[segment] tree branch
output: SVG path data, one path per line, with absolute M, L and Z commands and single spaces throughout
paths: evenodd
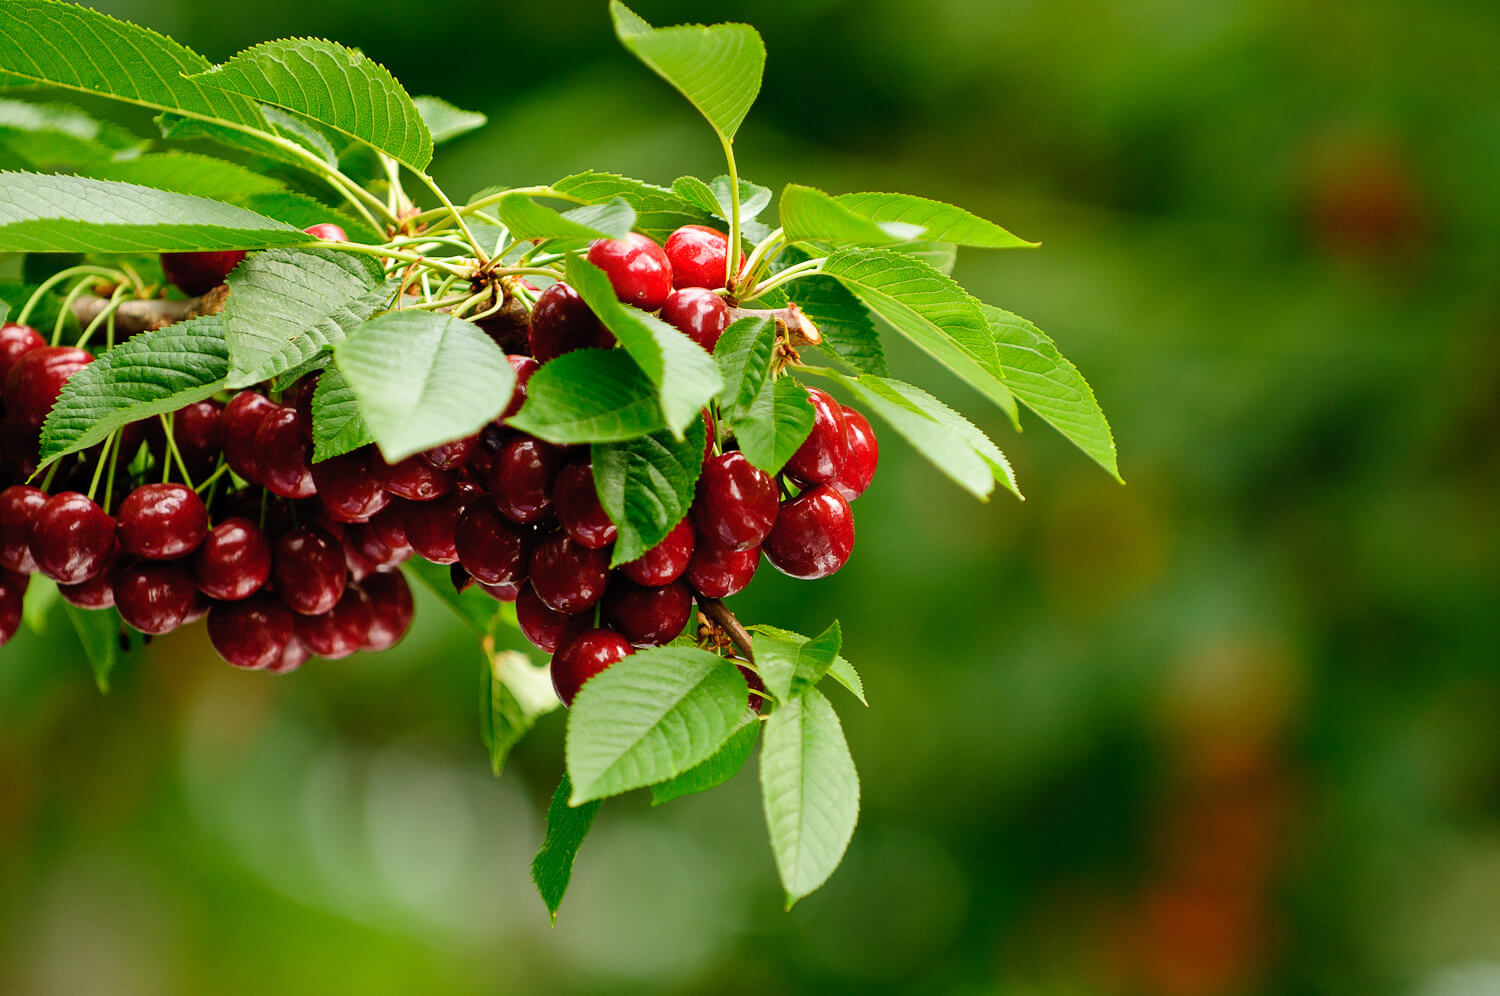
M 796 304 L 793 303 L 782 309 L 751 309 L 736 307 L 730 309 L 730 322 L 747 317 L 771 318 L 787 333 L 792 345 L 819 345 L 823 339 L 817 327 Z
M 726 633 L 745 659 L 754 663 L 752 637 L 727 606 L 720 600 L 699 596 L 698 607 L 711 621 Z
M 124 336 L 157 329 L 192 318 L 219 313 L 222 309 L 228 293 L 227 287 L 221 286 L 200 297 L 182 300 L 140 299 L 127 300 L 120 304 L 115 314 L 116 330 Z M 72 311 L 79 323 L 86 327 L 110 305 L 109 298 L 90 294 L 81 296 L 73 302 Z

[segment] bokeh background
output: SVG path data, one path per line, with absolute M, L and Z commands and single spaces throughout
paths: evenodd
M 848 570 L 814 586 L 765 573 L 737 603 L 741 616 L 811 632 L 841 617 L 872 708 L 834 691 L 864 783 L 861 824 L 843 867 L 824 890 L 783 914 L 751 769 L 720 790 L 654 810 L 638 795 L 606 804 L 554 929 L 527 880 L 543 807 L 560 771 L 562 720 L 548 719 L 495 782 L 477 734 L 477 657 L 441 605 L 422 604 L 417 630 L 398 652 L 309 667 L 287 680 L 234 673 L 211 658 L 201 627 L 160 642 L 101 698 L 68 632 L 18 638 L 0 659 L 0 992 L 30 994 L 513 993 L 1372 994 L 1500 994 L 1500 548 L 1500 7 L 1452 0 L 1331 4 L 1244 0 L 813 0 L 768 4 L 638 0 L 651 21 L 750 19 L 769 44 L 767 84 L 739 142 L 743 173 L 762 183 L 911 191 L 960 203 L 1046 245 L 1038 251 L 962 255 L 957 276 L 983 298 L 1032 318 L 1080 365 L 1113 419 L 1128 487 L 1117 485 L 1035 418 L 1019 436 L 954 377 L 889 337 L 895 367 L 979 419 L 1011 454 L 1030 500 L 976 504 L 889 437 Z M 615 45 L 603 2 L 109 0 L 94 6 L 170 33 L 216 60 L 270 36 L 321 35 L 365 48 L 418 92 L 489 112 L 491 127 L 440 152 L 437 175 L 454 194 L 600 167 L 658 181 L 721 172 L 713 138 L 688 107 Z

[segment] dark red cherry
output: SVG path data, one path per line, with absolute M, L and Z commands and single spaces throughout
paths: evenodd
M 327 659 L 334 660 L 348 657 L 362 648 L 373 621 L 373 608 L 370 600 L 351 588 L 344 593 L 330 612 L 314 616 L 298 616 L 295 621 L 295 633 L 298 641 L 312 653 Z
M 299 499 L 310 497 L 316 493 L 311 466 L 312 447 L 303 433 L 303 420 L 294 407 L 279 406 L 266 413 L 254 437 L 261 482 L 270 492 L 285 498 Z
M 0 571 L 0 648 L 9 642 L 19 630 L 23 618 L 24 598 L 29 581 L 27 576 L 11 572 Z
M 318 498 L 329 518 L 339 522 L 352 523 L 365 522 L 388 506 L 390 497 L 371 468 L 371 460 L 361 451 L 355 451 L 312 464 L 311 471 Z
M 619 300 L 647 311 L 655 311 L 661 308 L 673 288 L 672 266 L 661 246 L 647 236 L 633 232 L 620 239 L 603 239 L 593 242 L 588 252 L 588 261 L 606 273 Z
M 51 497 L 34 514 L 30 539 L 30 550 L 39 572 L 61 584 L 78 584 L 96 576 L 109 565 L 115 544 L 115 524 L 113 519 L 91 500 L 78 492 L 64 492 Z
M 655 586 L 666 585 L 680 577 L 687 569 L 693 554 L 695 543 L 695 531 L 686 518 L 675 525 L 662 541 L 642 556 L 621 566 L 621 573 L 640 585 Z
M 77 584 L 70 585 L 64 584 L 58 585 L 58 591 L 63 600 L 78 608 L 95 611 L 107 609 L 115 605 L 114 586 L 125 563 L 125 559 L 117 542 L 106 567 L 91 579 Z
M 25 480 L 30 478 L 38 468 L 40 432 L 16 417 L 7 415 L 0 418 L 0 473 L 8 473 L 13 480 Z
M 184 485 L 172 483 L 153 483 L 136 488 L 122 502 L 117 514 L 119 539 L 125 551 L 135 556 L 153 560 L 169 560 L 186 556 L 198 548 L 208 533 L 208 515 L 201 498 L 191 489 Z
M 265 668 L 268 673 L 281 675 L 292 672 L 300 668 L 310 657 L 311 653 L 294 634 L 293 638 L 288 641 L 279 659 Z
M 368 525 L 373 538 L 396 555 L 411 554 L 412 548 L 405 531 L 405 516 L 401 508 L 391 505 L 373 517 Z
M 551 514 L 553 486 L 558 474 L 567 461 L 567 453 L 562 449 L 529 436 L 518 435 L 506 442 L 491 465 L 489 480 L 495 503 L 502 513 L 517 523 L 532 524 L 545 520 Z
M 470 436 L 434 447 L 421 453 L 420 457 L 435 469 L 443 471 L 457 471 L 462 469 L 468 462 L 478 444 L 478 434 Z
M 851 555 L 855 538 L 853 515 L 847 500 L 830 485 L 817 485 L 782 503 L 777 521 L 763 547 L 767 558 L 780 572 L 802 579 L 816 579 L 829 576 L 843 567 Z
M 828 393 L 817 388 L 807 388 L 809 399 L 814 409 L 815 419 L 811 432 L 784 467 L 785 474 L 801 485 L 828 483 L 837 478 L 843 470 L 845 459 L 845 425 L 842 406 Z
M 45 347 L 47 342 L 38 331 L 30 326 L 7 322 L 0 326 L 0 386 L 5 383 L 11 368 L 20 357 L 36 349 Z
M 687 225 L 673 232 L 666 242 L 665 251 L 671 266 L 674 286 L 679 288 L 694 287 L 716 289 L 726 285 L 728 250 L 727 234 L 705 226 Z M 742 251 L 739 259 L 742 265 L 745 257 Z
M 694 550 L 692 559 L 684 577 L 698 593 L 710 598 L 726 598 L 743 590 L 752 580 L 760 561 L 761 551 L 758 546 L 743 550 L 731 550 L 701 537 Z
M 247 482 L 260 483 L 260 455 L 256 445 L 256 436 L 262 421 L 276 406 L 260 393 L 243 390 L 227 403 L 221 419 L 221 435 L 224 454 L 232 470 Z
M 294 614 L 268 593 L 262 593 L 241 601 L 215 602 L 209 610 L 207 621 L 208 634 L 213 647 L 224 660 L 237 667 L 248 669 L 266 669 L 278 663 L 294 635 Z
M 333 223 L 318 223 L 303 229 L 307 234 L 325 242 L 348 242 L 348 236 L 342 227 Z
M 390 569 L 408 560 L 413 552 L 409 544 L 402 542 L 394 546 L 384 542 L 382 530 L 377 530 L 372 523 L 348 525 L 343 541 L 346 552 L 354 551 L 370 568 L 363 573 L 367 574 L 372 570 Z
M 154 563 L 141 563 L 122 570 L 116 579 L 114 592 L 115 606 L 126 623 L 138 631 L 151 635 L 162 635 L 183 626 L 199 597 L 192 575 L 178 564 Z
M 517 618 L 522 633 L 536 648 L 552 654 L 566 638 L 592 626 L 592 613 L 583 613 L 570 615 L 550 609 L 543 603 L 529 584 L 521 586 L 515 601 Z
M 634 653 L 634 647 L 621 635 L 606 629 L 587 629 L 566 639 L 554 656 L 551 663 L 551 675 L 555 692 L 564 704 L 570 706 L 582 686 L 591 678 Z
M 73 347 L 45 346 L 27 352 L 14 361 L 5 381 L 6 415 L 33 430 L 40 430 L 64 386 L 72 375 L 93 361 L 93 356 L 84 350 Z
M 517 526 L 500 513 L 494 502 L 481 500 L 470 504 L 458 519 L 455 535 L 455 543 L 460 563 L 477 581 L 486 584 L 514 584 L 526 576 L 529 537 Z
M 605 551 L 588 549 L 561 533 L 542 540 L 533 551 L 529 570 L 532 586 L 543 603 L 556 611 L 570 614 L 580 612 L 594 605 L 602 596 L 609 579 L 609 556 Z
M 168 280 L 189 296 L 199 296 L 219 286 L 246 256 L 246 251 L 225 251 L 221 252 L 170 252 L 160 254 L 161 267 Z
M 537 362 L 542 363 L 571 351 L 586 348 L 610 348 L 615 344 L 615 338 L 571 286 L 558 281 L 541 293 L 531 315 L 529 338 L 530 349 Z M 507 411 L 505 417 L 514 413 Z
M 211 598 L 222 601 L 236 601 L 248 598 L 262 588 L 270 576 L 272 559 L 271 547 L 262 531 L 247 518 L 233 517 L 220 522 L 209 533 L 193 560 L 194 577 L 199 590 Z
M 540 361 L 532 357 L 519 354 L 508 354 L 507 359 L 516 374 L 516 380 L 510 403 L 500 417 L 501 421 L 516 414 L 524 404 L 527 396 L 527 386 L 531 377 L 540 366 Z
M 618 529 L 608 517 L 598 498 L 590 463 L 574 462 L 563 468 L 558 475 L 553 491 L 553 503 L 559 520 L 566 534 L 576 542 L 590 549 L 604 549 L 614 542 Z
M 177 411 L 172 418 L 172 434 L 178 450 L 195 480 L 208 474 L 213 470 L 223 449 L 222 424 L 224 405 L 216 401 L 206 400 L 189 405 Z M 122 442 L 122 459 L 128 445 Z
M 610 625 L 634 645 L 644 647 L 665 645 L 684 631 L 692 612 L 692 593 L 686 584 L 677 581 L 662 587 L 642 586 L 627 580 L 617 580 L 610 585 L 603 602 L 603 613 Z
M 772 477 L 753 465 L 739 451 L 732 451 L 706 460 L 698 482 L 691 514 L 693 523 L 704 536 L 721 546 L 734 550 L 743 550 L 760 545 L 773 526 L 778 513 L 778 488 Z
M 366 634 L 364 644 L 365 649 L 377 651 L 388 649 L 400 641 L 409 629 L 414 613 L 413 599 L 407 582 L 400 572 L 375 573 L 360 586 L 370 601 L 372 614 L 370 627 Z
M 457 522 L 466 505 L 480 496 L 480 489 L 473 485 L 462 484 L 452 492 L 432 502 L 416 503 L 404 502 L 399 506 L 403 514 L 404 531 L 408 542 L 417 555 L 437 564 L 451 564 L 459 561 L 455 541 Z
M 748 707 L 757 713 L 762 712 L 766 704 L 766 691 L 763 681 L 759 675 L 745 663 L 736 658 L 727 658 L 735 663 L 745 680 L 749 689 L 748 702 Z
M 31 532 L 36 513 L 48 500 L 47 494 L 36 488 L 24 485 L 14 485 L 0 492 L 0 568 L 22 574 L 36 573 L 37 567 L 30 550 Z
M 370 465 L 381 485 L 388 493 L 410 501 L 421 502 L 434 500 L 451 491 L 455 482 L 454 474 L 436 468 L 418 456 L 409 457 L 394 464 L 388 464 L 376 449 L 371 450 Z
M 879 450 L 877 438 L 868 420 L 859 412 L 844 405 L 842 409 L 845 425 L 845 458 L 843 470 L 831 484 L 850 502 L 862 494 L 870 484 L 878 466 Z
M 477 587 L 498 602 L 515 603 L 525 582 L 511 584 L 487 585 L 477 582 Z
M 313 425 L 312 404 L 321 376 L 321 371 L 315 371 L 302 376 L 281 396 L 281 404 L 286 407 L 294 408 L 298 412 L 302 433 L 309 443 L 313 442 Z
M 281 536 L 273 546 L 272 581 L 281 600 L 292 611 L 305 615 L 317 615 L 331 610 L 346 590 L 347 570 L 343 548 L 336 538 L 318 527 L 300 527 Z
M 729 309 L 723 297 L 711 290 L 697 287 L 686 287 L 672 292 L 661 310 L 660 317 L 697 343 L 709 353 L 713 352 L 721 335 L 729 323 Z

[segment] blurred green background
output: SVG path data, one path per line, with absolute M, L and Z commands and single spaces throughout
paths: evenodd
M 840 617 L 873 707 L 834 691 L 863 780 L 863 813 L 845 864 L 825 889 L 783 914 L 751 770 L 719 791 L 652 810 L 640 794 L 606 804 L 554 929 L 527 880 L 544 804 L 560 771 L 562 719 L 548 719 L 494 782 L 477 734 L 477 658 L 440 605 L 422 604 L 417 630 L 398 652 L 312 666 L 285 680 L 235 672 L 211 659 L 201 626 L 162 641 L 99 697 L 69 633 L 19 637 L 0 660 L 0 993 L 513 993 L 1406 994 L 1500 994 L 1500 172 L 1500 7 L 1462 2 L 823 0 L 767 4 L 639 0 L 652 21 L 743 19 L 759 26 L 770 50 L 765 90 L 739 141 L 742 172 L 761 183 L 910 191 L 962 204 L 1046 245 L 1040 251 L 961 255 L 957 276 L 981 297 L 1034 319 L 1082 367 L 1114 423 L 1127 487 L 1119 487 L 1035 418 L 1019 437 L 966 386 L 889 336 L 895 368 L 976 417 L 1012 456 L 1029 500 L 975 504 L 889 435 L 849 569 L 815 587 L 765 571 L 736 605 L 742 617 L 811 632 Z M 603 3 L 112 0 L 94 6 L 172 34 L 215 60 L 271 36 L 322 35 L 365 48 L 409 86 L 490 113 L 490 128 L 439 152 L 436 173 L 454 195 L 598 167 L 658 181 L 722 171 L 713 137 L 682 100 L 617 48 Z

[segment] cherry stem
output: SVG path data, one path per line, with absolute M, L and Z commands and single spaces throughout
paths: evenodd
M 817 327 L 797 305 L 793 303 L 784 308 L 776 309 L 754 309 L 735 307 L 728 310 L 731 322 L 747 317 L 770 318 L 788 333 L 790 339 L 795 343 L 818 345 L 822 343 L 822 336 Z
M 191 489 L 196 491 L 192 480 L 174 437 L 174 431 L 175 416 L 170 414 L 159 415 L 165 433 L 166 441 L 170 456 L 166 463 L 166 474 L 170 472 L 170 464 L 175 461 L 186 485 Z
M 754 663 L 752 637 L 729 608 L 720 599 L 706 598 L 699 596 L 698 601 L 699 609 L 727 634 L 736 647 L 747 660 Z
M 109 462 L 106 458 L 113 448 L 118 448 L 118 432 L 110 434 L 106 439 L 104 446 L 100 453 L 97 465 L 89 487 L 88 498 L 92 501 L 97 493 L 98 486 L 106 467 Z

